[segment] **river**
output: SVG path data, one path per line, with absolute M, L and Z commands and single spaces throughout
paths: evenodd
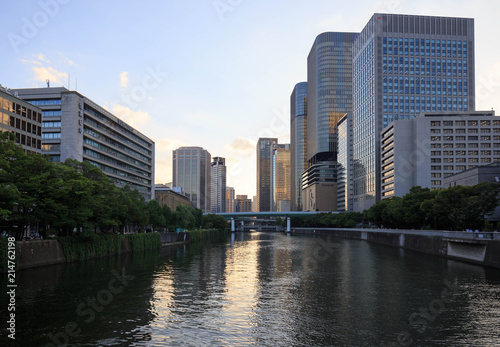
M 59 344 L 82 346 L 404 346 L 500 346 L 500 270 L 483 267 L 363 241 L 254 232 L 233 234 L 225 243 L 196 243 L 154 251 L 86 262 L 56 265 L 17 271 L 16 346 L 53 346 Z M 7 296 L 1 295 L 1 319 L 5 327 L 7 318 Z M 8 345 L 13 341 L 6 338 L 6 329 L 2 328 L 0 346 Z M 6 278 L 2 276 L 2 288 L 6 288 Z

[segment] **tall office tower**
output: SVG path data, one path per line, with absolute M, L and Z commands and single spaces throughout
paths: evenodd
M 302 174 L 307 168 L 307 82 L 302 82 L 295 85 L 294 89 L 291 95 L 291 154 L 291 207 L 292 211 L 302 211 L 302 199 L 301 178 Z
M 181 147 L 173 151 L 173 186 L 182 188 L 183 193 L 188 197 L 195 207 L 200 209 L 205 213 L 210 212 L 210 191 L 211 157 L 210 153 L 201 147 Z
M 338 126 L 338 149 L 337 160 L 338 164 L 337 169 L 337 211 L 352 211 L 352 179 L 351 179 L 353 167 L 352 154 L 353 149 L 352 136 L 352 114 L 350 112 L 340 119 Z
M 328 32 L 318 35 L 312 47 L 308 57 L 307 106 L 307 150 L 308 168 L 303 175 L 302 187 L 304 210 L 312 210 L 335 211 L 337 207 L 337 181 L 336 177 L 337 143 L 337 122 L 347 113 L 352 112 L 352 51 L 353 43 L 359 34 L 355 33 Z M 307 198 L 307 208 L 305 205 Z
M 226 173 L 225 158 L 219 157 L 213 157 L 211 164 L 211 213 L 221 213 L 226 212 Z
M 62 162 L 69 158 L 81 161 L 86 161 L 99 168 L 119 186 L 129 185 L 132 189 L 136 189 L 145 197 L 146 201 L 154 198 L 154 161 L 155 143 L 150 139 L 83 95 L 62 87 L 56 88 L 43 88 L 17 89 L 13 90 L 19 97 L 42 109 L 42 154 L 48 157 L 49 161 Z
M 0 132 L 11 132 L 15 134 L 15 141 L 24 149 L 25 153 L 41 153 L 42 143 L 42 110 L 39 108 L 15 96 L 7 89 L 0 85 Z
M 273 144 L 277 144 L 277 138 L 259 138 L 257 145 L 257 211 L 261 212 L 272 211 L 273 204 L 272 181 L 272 148 Z
M 273 158 L 272 174 L 273 196 L 273 211 L 281 211 L 281 205 L 286 211 L 290 211 L 291 175 L 291 164 L 290 166 L 291 157 L 290 144 L 275 144 L 272 146 Z M 282 204 L 281 201 L 287 201 Z
M 374 14 L 354 44 L 353 53 L 353 146 L 353 207 L 356 212 L 368 208 L 381 198 L 380 138 L 382 130 L 394 120 L 410 119 L 422 112 L 470 111 L 475 109 L 474 98 L 475 94 L 474 79 L 474 19 L 457 18 L 384 14 Z
M 224 211 L 230 213 L 234 212 L 235 196 L 235 191 L 234 187 L 226 187 L 226 211 Z

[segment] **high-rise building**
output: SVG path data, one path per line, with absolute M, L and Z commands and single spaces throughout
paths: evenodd
M 358 37 L 359 33 L 327 32 L 318 35 L 312 47 L 308 57 L 307 104 L 307 151 L 308 167 L 302 176 L 303 210 L 310 210 L 335 211 L 337 207 L 337 137 L 337 123 L 347 113 L 352 112 L 352 52 L 354 40 Z M 307 207 L 304 205 L 307 198 Z
M 173 151 L 173 185 L 176 187 L 181 187 L 183 192 L 190 200 L 193 204 L 193 207 L 199 208 L 205 213 L 210 212 L 210 194 L 211 156 L 208 151 L 200 147 L 181 147 Z
M 213 157 L 211 164 L 211 213 L 221 213 L 226 212 L 226 173 L 225 158 L 219 157 Z
M 257 197 L 255 194 L 252 199 L 252 212 L 258 212 L 257 207 Z
M 337 171 L 337 211 L 352 211 L 352 180 L 351 178 L 353 169 L 352 152 L 352 114 L 349 113 L 340 119 L 338 126 L 338 145 L 337 164 L 338 162 Z
M 234 187 L 226 187 L 226 211 L 224 211 L 230 213 L 234 212 L 235 200 L 235 191 Z
M 290 144 L 275 144 L 272 146 L 273 158 L 272 174 L 273 196 L 273 211 L 281 211 L 280 207 L 283 200 L 290 201 L 291 191 L 291 166 L 290 162 L 291 158 L 290 148 Z M 283 204 L 284 208 L 288 208 L 289 212 L 289 202 L 288 205 Z
M 39 108 L 15 96 L 2 86 L 0 86 L 0 132 L 12 132 L 15 136 L 15 141 L 24 149 L 25 153 L 41 153 L 42 143 L 42 110 Z
M 278 142 L 277 138 L 259 138 L 257 145 L 257 211 L 263 212 L 264 211 L 272 211 L 273 206 L 272 177 L 272 146 Z
M 290 197 L 291 201 L 291 211 L 302 211 L 302 199 L 301 178 L 302 174 L 307 168 L 307 86 L 307 82 L 302 82 L 295 85 L 294 89 L 291 95 L 291 154 L 291 193 Z
M 138 190 L 148 201 L 154 197 L 154 161 L 155 143 L 150 139 L 80 93 L 61 87 L 56 88 L 41 88 L 19 89 L 12 90 L 21 98 L 38 107 L 42 110 L 42 154 L 48 157 L 49 161 L 62 162 L 69 158 L 81 161 L 86 161 L 99 168 L 119 186 L 129 185 L 133 189 Z
M 381 168 L 380 141 L 381 131 L 393 121 L 412 119 L 421 112 L 470 111 L 475 109 L 474 64 L 474 19 L 387 14 L 374 14 L 354 43 L 353 54 L 353 208 L 357 212 L 368 208 L 381 198 Z
M 500 163 L 500 117 L 494 117 L 494 111 L 458 112 L 423 113 L 419 116 L 409 120 L 395 120 L 382 131 L 381 142 L 381 159 L 382 179 L 381 183 L 382 199 L 407 194 L 414 185 L 434 189 L 444 188 L 444 180 L 451 175 L 480 166 L 488 165 L 494 163 Z

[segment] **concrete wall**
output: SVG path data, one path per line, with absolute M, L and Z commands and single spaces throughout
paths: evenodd
M 59 242 L 56 240 L 35 240 L 33 241 L 22 241 L 16 242 L 17 247 L 17 269 L 22 269 L 67 262 Z M 162 247 L 181 242 L 189 242 L 190 240 L 189 233 L 160 233 Z M 124 237 L 121 240 L 121 254 L 132 252 L 128 238 Z M 209 231 L 208 234 L 204 234 L 202 239 L 212 238 L 216 236 L 216 231 Z
M 66 260 L 60 244 L 57 240 L 37 240 L 35 241 L 22 241 L 16 242 L 17 247 L 17 259 L 18 269 L 33 267 L 65 262 Z
M 393 246 L 425 253 L 479 264 L 493 267 L 500 268 L 500 233 L 466 233 L 439 231 L 391 230 L 358 229 L 296 228 L 291 233 L 309 235 L 330 235 L 336 237 L 368 241 L 381 244 Z

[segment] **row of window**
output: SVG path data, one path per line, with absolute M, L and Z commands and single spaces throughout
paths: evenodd
M 476 126 L 480 125 L 481 127 L 486 126 L 494 125 L 499 126 L 500 124 L 500 120 L 467 120 L 469 121 L 462 120 L 458 120 L 454 121 L 451 120 L 447 121 L 431 121 L 430 125 L 434 127 L 435 126 L 453 126 L 455 123 L 455 126 L 465 126 L 466 124 L 469 126 Z M 499 130 L 498 127 L 497 130 Z
M 431 141 L 442 141 L 440 140 L 447 141 L 455 141 L 453 140 L 460 141 L 465 141 L 467 137 L 468 142 L 469 141 L 477 141 L 480 139 L 483 141 L 491 141 L 491 136 L 480 136 L 482 137 L 476 136 L 460 136 L 456 135 L 458 136 L 431 136 Z M 500 135 L 496 135 L 492 137 L 494 141 L 500 141 Z
M 483 157 L 481 158 L 474 157 L 470 157 L 468 158 L 431 158 L 431 163 L 461 163 L 465 163 L 467 162 L 472 163 L 476 163 L 480 162 L 483 163 L 500 162 L 500 158 Z
M 455 143 L 457 144 L 449 143 L 432 143 L 430 148 L 468 148 L 479 148 L 479 144 L 477 143 Z M 494 142 L 492 147 L 492 143 L 484 142 L 480 144 L 481 149 L 482 148 L 489 148 L 493 147 L 496 148 L 500 148 L 500 142 Z M 491 137 L 483 136 L 485 137 L 481 137 L 482 140 L 491 140 Z
M 4 98 L 0 97 L 0 108 L 8 112 L 11 112 L 26 118 L 39 122 L 41 122 L 42 117 L 41 113 L 22 105 Z
M 483 156 L 490 156 L 493 152 L 493 155 L 499 155 L 500 157 L 500 150 L 493 150 L 495 151 L 488 150 L 480 150 L 482 151 L 475 150 L 471 150 L 467 151 L 463 150 L 457 150 L 455 151 L 451 150 L 447 150 L 449 151 L 431 151 L 431 155 L 433 156 L 450 155 L 463 156 L 467 155 L 472 156 L 482 155 Z

